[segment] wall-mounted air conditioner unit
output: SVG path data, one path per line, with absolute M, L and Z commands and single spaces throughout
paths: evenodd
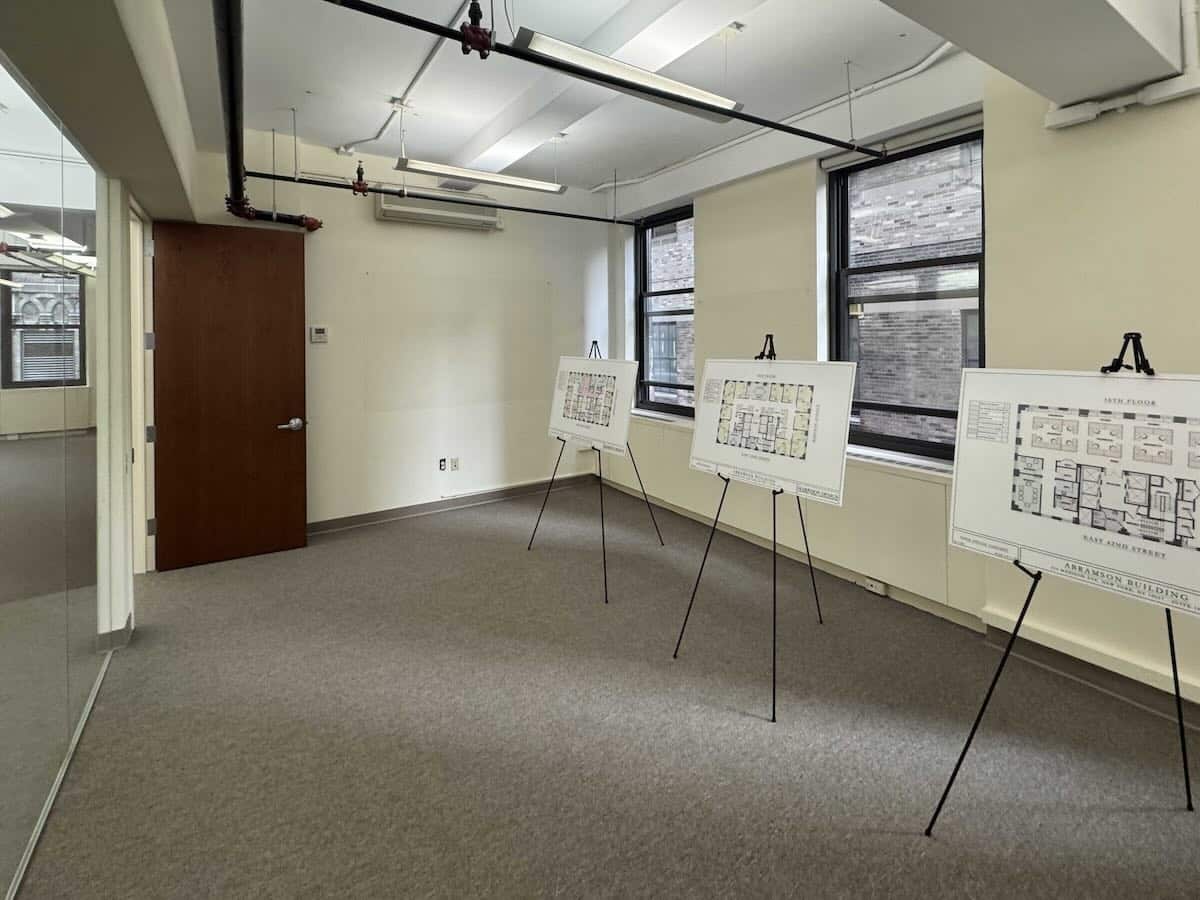
M 376 220 L 385 221 L 444 226 L 488 231 L 503 229 L 501 211 L 484 204 L 463 203 L 469 198 L 462 193 L 420 187 L 418 196 L 401 197 L 392 195 L 376 194 Z M 456 203 L 444 203 L 430 197 L 444 196 Z M 472 198 L 490 202 L 491 198 L 475 194 Z

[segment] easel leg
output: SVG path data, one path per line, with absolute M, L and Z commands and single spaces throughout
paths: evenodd
M 531 550 L 533 542 L 551 491 L 553 486 L 557 471 L 561 462 L 562 456 L 567 442 L 560 436 L 560 451 L 557 458 L 547 490 L 528 545 L 526 550 Z
M 1032 573 L 1017 562 L 1016 566 L 1032 578 L 1032 583 L 1023 606 L 975 720 L 946 787 L 924 834 L 928 837 L 932 835 L 932 830 L 950 792 L 984 715 L 987 707 L 1012 650 L 1034 594 L 1042 576 L 1040 572 Z
M 1187 811 L 1194 811 L 1194 807 L 1191 788 L 1187 746 L 1186 731 L 1184 723 L 1182 702 L 1173 630 L 1172 612 L 1169 608 L 1165 609 L 1175 693 L 1176 707 L 1179 730 L 1187 806 Z
M 602 452 L 596 448 L 597 458 L 600 504 L 600 509 L 602 544 L 602 557 L 604 592 L 604 601 L 606 605 L 609 602 L 608 597 L 607 574 L 606 547 L 603 485 L 602 462 Z
M 813 564 L 807 536 L 806 526 L 801 503 L 799 496 L 796 497 L 797 506 L 802 527 L 802 531 L 812 586 L 819 624 L 824 624 L 819 601 L 819 597 Z
M 776 722 L 776 715 L 777 629 L 777 532 L 776 499 L 782 490 L 772 490 L 772 673 L 771 722 Z
M 659 539 L 661 546 L 665 546 L 661 533 L 657 524 L 656 519 L 642 480 L 631 446 L 627 442 L 627 450 L 636 475 L 653 524 Z
M 724 481 L 724 485 L 721 496 L 697 577 L 685 615 L 673 654 L 673 658 L 677 658 L 686 627 L 696 596 L 704 568 L 718 523 L 720 514 L 729 484 L 731 479 L 718 475 Z

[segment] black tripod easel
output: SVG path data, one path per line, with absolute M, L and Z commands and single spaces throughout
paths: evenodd
M 604 591 L 604 603 L 608 603 L 607 559 L 604 505 L 604 492 L 601 449 L 593 445 L 591 449 L 596 452 L 597 473 L 599 484 L 600 513 L 602 546 L 602 564 Z M 556 437 L 560 444 L 560 449 L 531 537 L 526 549 L 531 551 L 541 519 L 546 507 L 567 442 L 566 438 Z M 626 448 L 661 547 L 665 544 L 640 474 L 631 446 L 627 440 Z M 592 340 L 587 358 L 603 359 L 598 340 Z
M 771 722 L 776 722 L 777 628 L 777 541 L 776 498 L 784 492 L 780 488 L 771 491 L 772 551 L 772 653 Z M 672 658 L 677 659 L 687 625 L 696 597 L 705 566 L 719 522 L 719 518 L 731 479 L 717 471 L 717 476 L 724 484 L 700 566 L 673 654 Z M 800 519 L 816 609 L 819 624 L 823 624 L 823 619 L 802 506 L 798 494 L 796 500 Z M 765 334 L 762 350 L 753 359 L 775 361 L 776 355 L 772 333 Z
M 1013 648 L 1020 629 L 1042 576 L 1041 572 L 1034 572 L 1014 560 L 1014 565 L 1032 579 L 1032 583 L 989 687 L 947 784 L 924 834 L 929 837 L 951 790 L 985 713 L 986 709 Z M 1171 610 L 1167 607 L 1165 611 L 1180 741 L 1187 811 L 1194 811 L 1189 768 L 1186 737 Z M 1154 372 L 1144 351 L 1139 331 L 1124 334 L 1121 350 L 1111 363 L 1100 368 L 1102 374 L 1118 373 L 1125 369 L 1153 377 Z M 1125 355 L 1131 347 L 1133 352 L 1134 365 L 1125 364 Z

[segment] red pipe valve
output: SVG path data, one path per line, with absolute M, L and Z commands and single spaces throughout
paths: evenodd
M 356 179 L 352 184 L 352 194 L 366 196 L 368 193 L 368 185 L 365 179 L 364 169 L 360 160 L 358 164 L 356 172 Z
M 468 13 L 471 23 L 463 22 L 460 27 L 462 38 L 461 48 L 463 55 L 469 55 L 473 50 L 478 52 L 482 60 L 488 58 L 493 45 L 493 32 L 481 25 L 483 14 L 478 0 L 472 0 Z

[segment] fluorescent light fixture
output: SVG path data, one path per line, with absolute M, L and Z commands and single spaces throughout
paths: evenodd
M 0 278 L 0 285 L 9 286 L 7 287 L 18 289 L 23 286 L 19 283 L 11 280 Z
M 410 172 L 474 182 L 479 182 L 521 189 L 560 194 L 566 192 L 566 186 L 559 184 L 480 170 L 464 168 L 446 164 L 417 160 L 401 156 L 397 161 L 394 169 Z
M 606 76 L 676 96 L 682 101 L 696 101 L 733 112 L 741 109 L 741 103 L 638 67 L 522 27 L 513 42 L 513 46 L 555 60 Z M 602 86 L 617 90 L 713 121 L 726 122 L 731 118 L 680 103 L 672 103 L 668 99 L 630 89 L 626 90 L 600 80 L 586 79 Z
M 0 219 L 8 218 L 14 215 L 13 211 L 2 204 L 0 204 Z
M 91 275 L 95 274 L 94 258 L 53 253 L 47 256 L 48 261 L 68 270 Z

